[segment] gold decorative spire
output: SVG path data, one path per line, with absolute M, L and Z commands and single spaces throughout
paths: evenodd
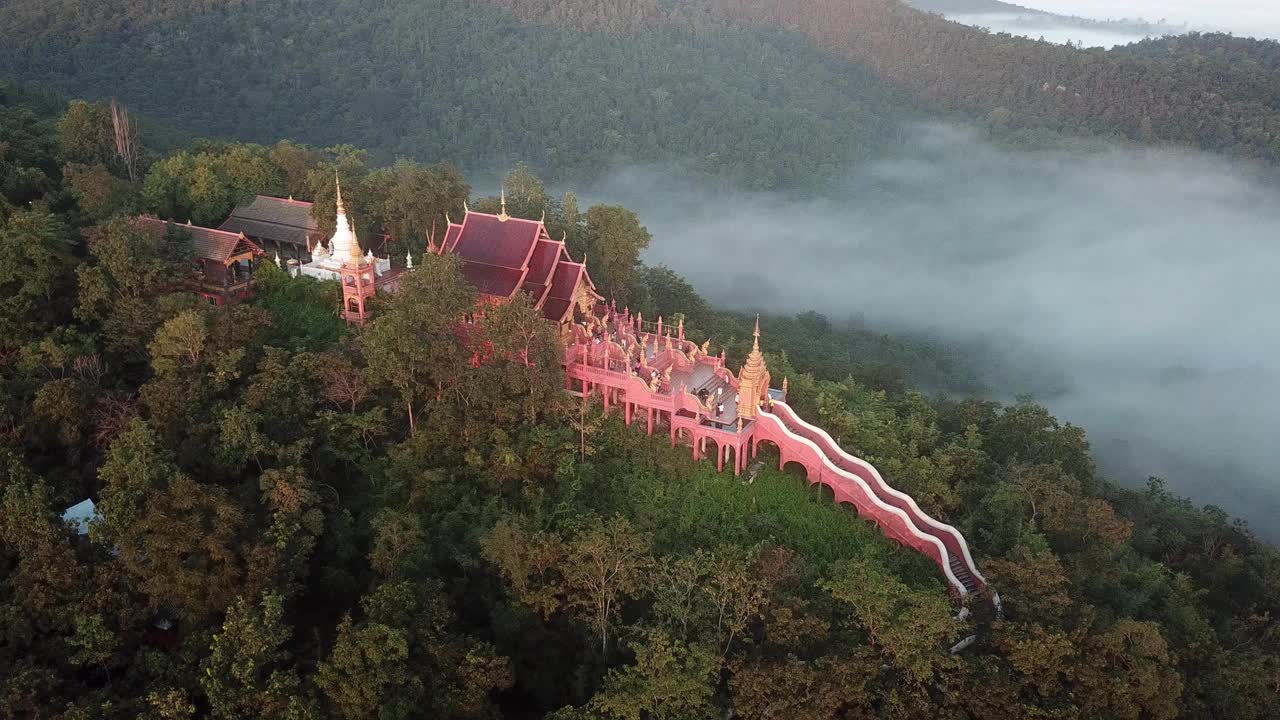
M 500 201 L 500 212 L 497 217 L 500 222 L 505 222 L 511 218 L 507 212 L 505 194 L 505 187 L 501 188 Z
M 337 172 L 335 171 L 336 206 L 336 212 L 339 214 L 345 214 L 345 210 L 341 194 L 340 179 Z
M 739 383 L 739 415 L 745 418 L 754 418 L 760 402 L 767 393 L 770 381 L 769 371 L 759 346 L 760 328 L 758 315 L 753 332 L 753 347 L 738 375 Z
M 363 254 L 354 226 L 350 232 L 350 257 L 353 263 L 358 265 L 365 263 L 366 259 Z

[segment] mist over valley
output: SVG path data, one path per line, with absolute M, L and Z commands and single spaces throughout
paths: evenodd
M 1087 431 L 1105 475 L 1125 485 L 1141 485 L 1149 475 L 1164 477 L 1180 492 L 1249 520 L 1255 531 L 1275 540 L 1280 507 L 1280 448 L 1272 441 L 1280 420 L 1280 331 L 1272 317 L 1280 297 L 1274 274 L 1280 265 L 1280 212 L 1274 179 L 1212 157 L 1180 151 L 1125 148 L 1090 153 L 1012 152 L 995 147 L 969 131 L 932 123 L 915 128 L 912 152 L 865 165 L 817 198 L 741 192 L 710 185 L 672 168 L 628 168 L 612 173 L 590 196 L 636 209 L 655 237 L 646 260 L 675 267 L 712 300 L 726 307 L 792 312 L 814 309 L 839 322 L 854 316 L 881 330 L 939 337 L 965 352 L 994 396 L 1007 402 L 1026 394 Z

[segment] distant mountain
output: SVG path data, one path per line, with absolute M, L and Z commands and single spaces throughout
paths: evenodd
M 386 0 L 374 4 L 350 0 L 184 0 L 172 3 L 108 0 L 88 6 L 73 0 L 6 0 L 0 8 L 0 74 L 80 96 L 119 96 L 136 109 L 173 127 L 212 136 L 262 141 L 288 136 L 320 146 L 348 142 L 371 148 L 379 161 L 399 156 L 455 161 L 474 174 L 524 159 L 552 180 L 585 178 L 617 164 L 675 161 L 753 188 L 811 188 L 896 144 L 903 121 L 925 112 L 967 115 L 1012 133 L 1028 130 L 1175 144 L 1280 162 L 1280 73 L 1266 72 L 1270 45 L 1198 40 L 1204 52 L 1179 45 L 1151 45 L 1124 51 L 1083 50 L 968 27 L 892 0 Z M 1021 8 L 992 0 L 915 0 L 933 9 Z

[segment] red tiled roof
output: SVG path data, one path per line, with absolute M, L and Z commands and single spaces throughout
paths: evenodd
M 522 289 L 526 292 L 530 293 L 535 304 L 541 301 L 550 282 L 552 275 L 562 251 L 563 244 L 557 241 L 543 239 L 538 241 L 528 264 L 528 271 Z
M 512 268 L 503 268 L 475 263 L 463 263 L 462 272 L 465 279 L 481 293 L 502 298 L 510 298 L 520 285 L 524 275 L 524 270 Z
M 181 225 L 174 223 L 173 227 L 191 235 L 193 250 L 196 256 L 208 260 L 225 263 L 234 255 L 244 252 L 250 252 L 259 256 L 266 254 L 258 246 L 237 233 L 191 225 Z M 132 220 L 133 226 L 140 231 L 149 233 L 156 237 L 162 237 L 172 223 L 150 216 L 138 216 Z
M 548 299 L 572 299 L 574 292 L 585 269 L 584 265 L 566 260 L 562 257 L 555 270 L 550 289 L 547 295 Z
M 551 240 L 542 223 L 469 211 L 462 224 L 449 224 L 440 252 L 454 252 L 463 260 L 462 269 L 465 278 L 483 294 L 510 299 L 519 288 L 530 294 L 536 307 L 549 319 L 562 322 L 572 308 L 575 291 L 583 280 L 590 283 L 585 266 L 570 259 L 563 242 Z
M 563 322 L 568 314 L 573 302 L 568 299 L 548 299 L 544 304 L 542 310 L 544 317 L 555 322 Z
M 455 246 L 462 230 L 462 226 L 458 224 L 450 223 L 447 229 L 444 241 L 441 246 L 441 252 L 451 252 Z
M 470 212 L 465 219 L 460 234 L 452 250 L 466 261 L 505 268 L 522 269 L 526 267 L 542 232 L 541 222 L 512 218 L 504 220 L 494 215 Z
M 235 208 L 229 218 L 221 225 L 220 229 L 236 233 L 243 232 L 251 237 L 299 245 L 309 245 L 308 238 L 317 234 L 318 226 L 311 214 L 313 204 L 309 202 L 258 195 L 252 202 Z

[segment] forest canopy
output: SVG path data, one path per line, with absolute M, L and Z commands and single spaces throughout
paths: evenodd
M 1003 616 L 981 601 L 960 614 L 932 563 L 901 548 L 766 455 L 751 484 L 623 424 L 619 414 L 565 395 L 556 334 L 524 300 L 492 309 L 478 332 L 497 352 L 478 366 L 452 329 L 475 297 L 450 256 L 423 257 L 398 294 L 378 299 L 375 320 L 360 330 L 337 319 L 338 287 L 259 264 L 255 298 L 214 307 L 181 288 L 193 248 L 180 227 L 159 237 L 137 233 L 126 217 L 140 211 L 217 215 L 247 192 L 294 192 L 318 202 L 334 171 L 352 178 L 351 210 L 367 221 L 422 228 L 416 212 L 436 213 L 471 195 L 466 179 L 452 165 L 375 164 L 358 148 L 206 143 L 159 153 L 142 134 L 138 179 L 130 180 L 98 103 L 61 103 L 6 87 L 0 90 L 0 310 L 0 707 L 9 718 L 530 718 L 573 719 L 818 717 L 1276 718 L 1280 672 L 1280 555 L 1220 510 L 1171 495 L 1158 478 L 1142 489 L 1119 489 L 1097 474 L 1085 433 L 1037 406 L 922 395 L 914 385 L 962 386 L 969 376 L 949 350 L 841 325 L 817 314 L 761 319 L 770 371 L 790 381 L 790 403 L 970 540 L 979 566 L 1003 599 Z M 551 195 L 534 172 L 519 166 L 506 177 L 512 214 L 540 217 L 570 237 L 574 258 L 589 248 L 621 247 L 616 256 L 589 259 L 633 308 L 684 320 L 687 332 L 739 363 L 750 345 L 751 320 L 709 305 L 672 269 L 639 264 L 644 220 L 616 205 L 579 211 L 574 195 Z M 97 505 L 85 535 L 62 514 L 87 498 Z

